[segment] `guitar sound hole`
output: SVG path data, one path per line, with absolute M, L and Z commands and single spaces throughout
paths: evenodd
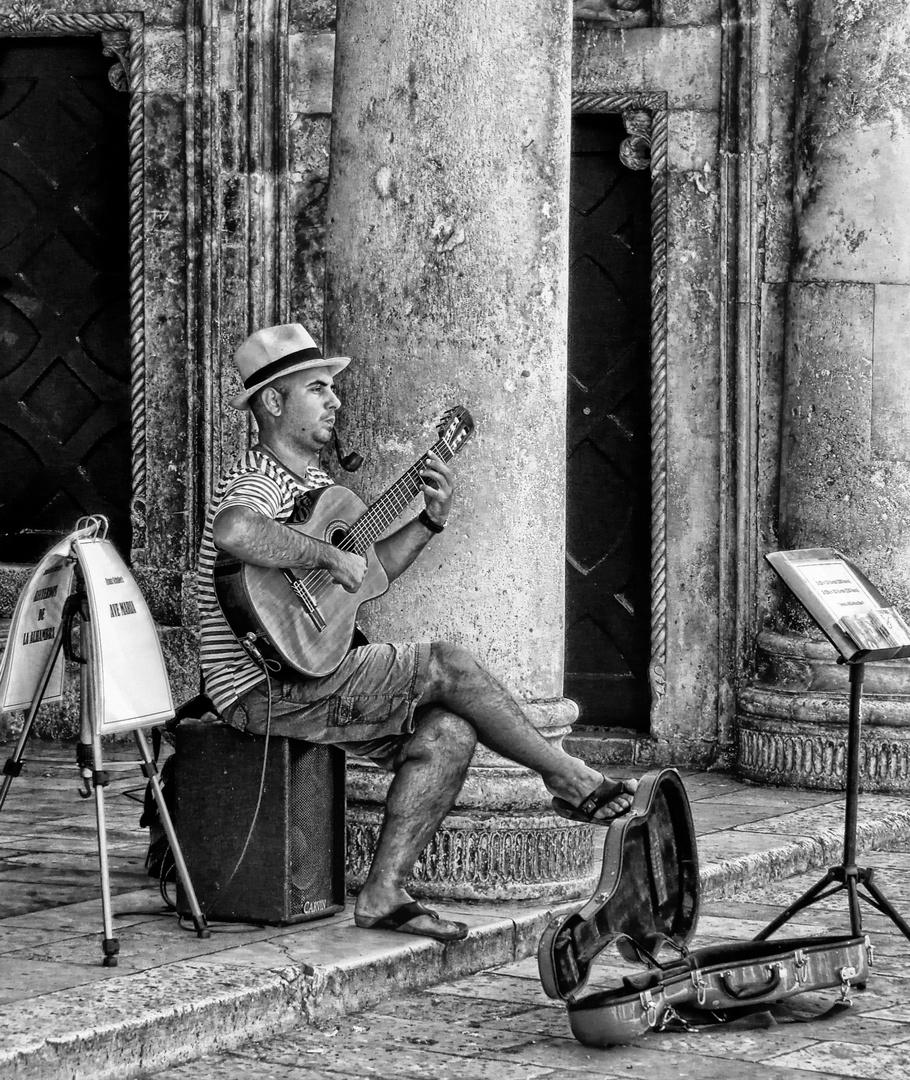
M 327 541 L 332 545 L 338 547 L 342 542 L 350 530 L 346 527 L 333 527 L 327 535 Z

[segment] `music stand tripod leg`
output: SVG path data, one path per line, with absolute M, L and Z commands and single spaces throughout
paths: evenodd
M 161 789 L 157 766 L 152 755 L 144 732 L 139 727 L 133 732 L 142 760 L 142 770 L 151 785 L 154 797 L 158 807 L 162 825 L 168 840 L 175 863 L 176 869 L 185 891 L 192 918 L 199 938 L 208 938 L 211 934 L 195 893 L 174 826 Z
M 3 778 L 0 784 L 0 811 L 4 804 L 13 778 L 21 774 L 22 758 L 37 712 L 48 686 L 54 668 L 64 643 L 64 635 L 61 629 L 54 642 L 39 680 L 34 697 L 25 718 L 15 749 L 3 766 Z
M 83 745 L 89 744 L 92 749 L 92 758 L 90 771 L 83 762 L 83 777 L 91 780 L 94 795 L 97 825 L 97 838 L 101 887 L 102 915 L 104 936 L 102 941 L 103 967 L 118 967 L 119 942 L 114 936 L 109 864 L 108 860 L 104 790 L 109 780 L 107 772 L 103 769 L 101 735 L 95 722 L 95 702 L 91 684 L 91 668 L 88 658 L 90 651 L 90 635 L 86 633 L 82 635 L 83 663 L 81 674 L 81 707 L 82 711 L 80 740 Z
M 93 751 L 93 766 L 92 781 L 95 799 L 102 898 L 102 912 L 104 935 L 102 946 L 104 966 L 113 967 L 118 965 L 119 941 L 114 937 L 109 865 L 107 848 L 106 825 L 106 815 L 104 797 L 104 790 L 108 782 L 108 776 L 102 767 L 100 735 L 92 739 Z
M 863 897 L 869 903 L 892 921 L 906 938 L 910 939 L 910 926 L 896 910 L 872 880 L 873 870 L 864 868 L 860 872 L 859 884 L 864 887 L 871 896 Z
M 800 911 L 814 903 L 827 888 L 840 879 L 836 868 L 827 870 L 826 875 L 812 886 L 755 936 L 753 940 L 764 940 Z M 832 893 L 839 891 L 843 886 L 842 882 L 837 888 L 831 889 Z

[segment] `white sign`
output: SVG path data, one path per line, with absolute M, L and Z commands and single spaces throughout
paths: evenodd
M 92 724 L 98 735 L 155 725 L 174 716 L 174 706 L 162 651 L 152 616 L 131 574 L 110 541 L 96 538 L 81 538 L 74 541 L 73 548 L 83 574 L 89 606 L 89 618 L 82 631 L 91 633 L 90 700 L 93 704 Z
M 41 680 L 61 631 L 63 609 L 71 590 L 75 564 L 71 551 L 71 536 L 50 550 L 37 565 L 20 596 L 11 622 L 7 644 L 0 662 L 0 712 L 27 709 L 36 697 Z M 60 701 L 63 691 L 64 660 L 59 653 L 41 702 Z
M 825 605 L 835 620 L 839 620 L 845 616 L 861 615 L 880 607 L 864 585 L 843 560 L 800 561 L 796 566 L 799 572 Z

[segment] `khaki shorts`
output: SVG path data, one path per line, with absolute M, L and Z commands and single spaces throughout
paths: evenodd
M 225 710 L 223 718 L 229 725 L 256 735 L 268 734 L 336 745 L 354 755 L 369 758 L 385 769 L 393 770 L 413 731 L 418 702 L 427 687 L 430 645 L 424 642 L 400 644 L 368 644 L 351 650 L 333 674 L 320 678 L 284 682 L 273 680 L 256 685 Z

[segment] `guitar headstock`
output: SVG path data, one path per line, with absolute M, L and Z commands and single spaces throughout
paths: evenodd
M 457 405 L 449 408 L 442 415 L 437 423 L 437 433 L 440 439 L 450 450 L 453 455 L 460 451 L 473 434 L 475 427 L 470 412 L 463 406 Z

